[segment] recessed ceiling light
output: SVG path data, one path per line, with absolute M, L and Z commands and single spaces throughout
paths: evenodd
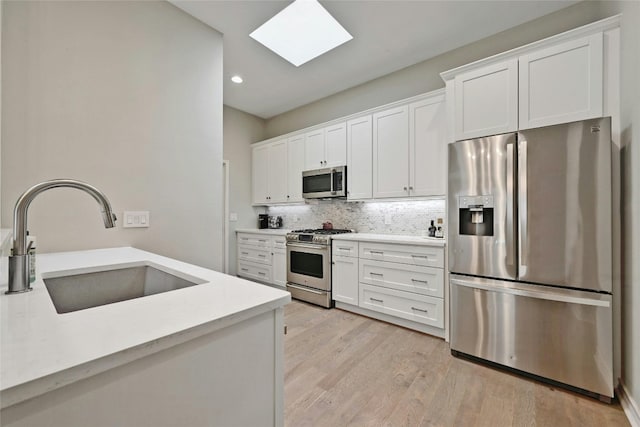
M 238 75 L 235 75 L 231 77 L 232 82 L 239 84 L 243 82 L 243 78 Z
M 299 66 L 336 47 L 348 41 L 353 38 L 328 12 L 317 0 L 296 0 L 249 35 L 262 44 L 294 65 Z

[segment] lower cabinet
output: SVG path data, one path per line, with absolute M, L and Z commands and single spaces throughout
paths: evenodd
M 444 259 L 445 253 L 443 246 L 414 245 L 382 242 L 357 242 L 334 239 L 333 244 L 334 250 L 332 272 L 333 276 L 333 298 L 338 303 L 337 307 L 438 336 L 444 337 L 445 319 Z M 339 253 L 351 253 L 356 256 L 335 255 L 338 246 L 344 249 Z M 355 247 L 347 247 L 356 243 Z
M 358 257 L 338 256 L 334 255 L 332 258 L 332 294 L 335 301 L 343 302 L 349 304 L 358 305 L 359 296 L 358 275 Z
M 262 234 L 241 233 L 237 233 L 237 275 L 252 280 L 279 286 L 284 288 L 286 285 L 286 240 L 285 236 L 270 236 Z

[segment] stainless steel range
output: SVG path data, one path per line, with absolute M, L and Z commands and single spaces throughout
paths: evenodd
M 287 289 L 291 294 L 293 298 L 301 300 L 328 308 L 332 307 L 331 284 L 331 235 L 354 232 L 353 230 L 339 229 L 305 229 L 303 230 L 295 230 L 287 234 Z

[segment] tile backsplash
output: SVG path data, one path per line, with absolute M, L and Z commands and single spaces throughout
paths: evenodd
M 443 228 L 446 234 L 445 199 L 436 199 L 434 200 L 370 202 L 322 201 L 311 201 L 304 205 L 282 206 L 275 206 L 267 208 L 267 214 L 275 216 L 282 216 L 284 228 L 292 229 L 309 228 L 321 228 L 324 221 L 331 221 L 334 227 L 352 229 L 364 233 L 418 235 L 425 233 L 430 225 L 430 221 L 441 217 L 445 223 Z

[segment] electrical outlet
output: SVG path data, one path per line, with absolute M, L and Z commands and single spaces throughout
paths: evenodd
M 123 214 L 123 228 L 146 228 L 150 226 L 150 218 L 149 211 L 125 211 Z
M 234 212 L 229 214 L 229 221 L 232 222 L 238 221 L 238 214 Z
M 392 218 L 391 214 L 385 214 L 384 219 L 384 224 L 387 225 L 391 225 L 392 223 Z

